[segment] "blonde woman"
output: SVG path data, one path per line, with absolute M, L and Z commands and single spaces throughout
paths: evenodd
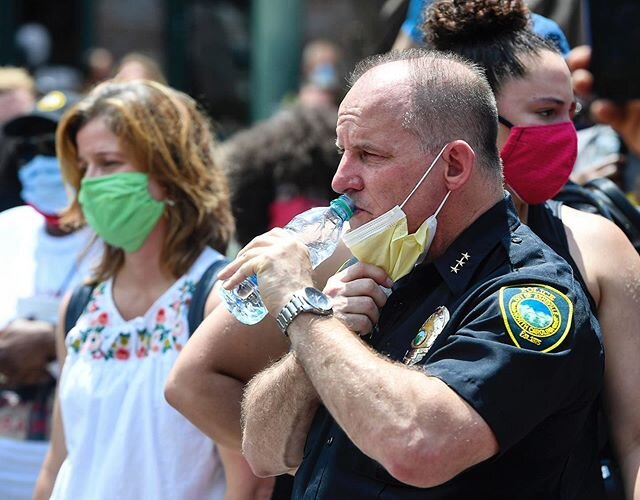
M 264 482 L 252 476 L 240 455 L 219 448 L 163 400 L 164 380 L 189 336 L 187 314 L 196 282 L 209 266 L 223 257 L 233 226 L 226 180 L 214 159 L 215 144 L 208 122 L 191 97 L 160 84 L 147 81 L 101 84 L 65 114 L 58 127 L 57 150 L 65 178 L 78 192 L 62 221 L 72 226 L 86 221 L 107 244 L 94 278 L 96 284 L 86 308 L 68 334 L 58 333 L 58 355 L 63 364 L 55 410 L 51 446 L 36 486 L 35 498 L 74 499 L 186 499 L 223 498 L 227 473 L 228 498 L 256 498 Z M 60 315 L 63 320 L 68 302 L 63 304 Z

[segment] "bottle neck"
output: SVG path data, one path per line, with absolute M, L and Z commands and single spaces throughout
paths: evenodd
M 332 205 L 327 212 L 327 219 L 331 220 L 335 225 L 341 225 L 348 219 L 345 213 L 338 210 Z
M 331 201 L 330 206 L 330 211 L 329 212 L 340 218 L 341 222 L 345 222 L 349 220 L 353 214 L 352 202 L 343 195 L 338 198 Z

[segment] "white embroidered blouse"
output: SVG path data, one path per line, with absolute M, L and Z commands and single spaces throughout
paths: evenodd
M 165 380 L 181 349 L 189 337 L 187 313 L 192 294 L 200 277 L 210 264 L 223 257 L 217 251 L 206 249 L 187 273 L 175 282 L 150 308 L 143 316 L 126 321 L 120 315 L 112 300 L 112 280 L 98 284 L 84 312 L 66 338 L 67 355 L 60 381 L 59 398 L 68 454 L 56 479 L 52 499 L 187 500 L 222 498 L 225 488 L 224 472 L 214 443 L 167 403 L 163 395 Z

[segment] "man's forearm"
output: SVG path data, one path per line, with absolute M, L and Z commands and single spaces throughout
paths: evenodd
M 372 350 L 335 318 L 309 315 L 300 315 L 289 329 L 292 349 L 325 407 L 348 437 L 364 454 L 377 461 L 399 481 L 419 487 L 431 487 L 442 484 L 469 467 L 489 458 L 497 452 L 498 444 L 489 426 L 475 410 L 442 381 L 425 373 L 388 360 Z
M 198 380 L 192 379 L 189 384 L 183 379 L 179 385 L 171 376 L 165 389 L 165 396 L 168 402 L 177 409 L 200 430 L 219 444 L 239 451 L 241 447 L 240 406 L 244 384 L 237 379 L 217 373 L 204 373 L 199 376 Z
M 242 404 L 243 426 L 243 451 L 254 472 L 261 476 L 274 475 L 292 471 L 298 466 L 302 459 L 303 450 L 308 430 L 318 405 L 317 395 L 306 375 L 291 352 L 279 362 L 256 376 L 247 386 Z

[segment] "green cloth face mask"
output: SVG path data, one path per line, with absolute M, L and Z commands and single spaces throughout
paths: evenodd
M 78 199 L 86 221 L 93 230 L 110 245 L 121 248 L 130 253 L 139 250 L 151 231 L 155 227 L 165 208 L 165 202 L 154 199 L 149 192 L 149 179 L 147 174 L 139 172 L 124 172 L 105 176 L 82 179 Z

